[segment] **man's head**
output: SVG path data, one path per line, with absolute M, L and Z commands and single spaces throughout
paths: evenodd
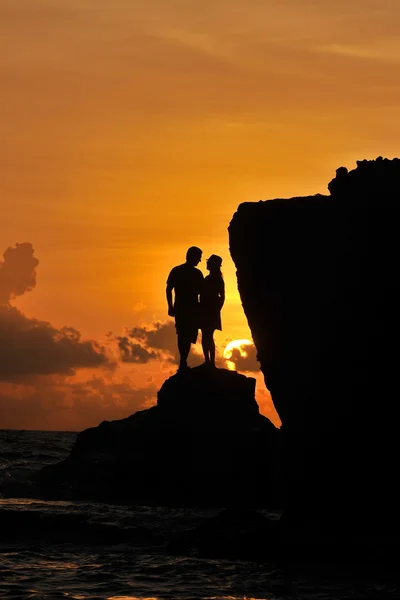
M 192 266 L 196 266 L 201 260 L 202 255 L 202 251 L 199 247 L 192 246 L 187 250 L 186 257 L 186 262 Z

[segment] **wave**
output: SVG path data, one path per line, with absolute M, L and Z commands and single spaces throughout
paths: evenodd
M 87 543 L 105 545 L 117 545 L 122 543 L 159 545 L 163 543 L 162 537 L 152 530 L 144 529 L 142 525 L 122 527 L 117 523 L 102 523 L 91 520 L 87 512 L 67 511 L 60 515 L 48 510 L 21 510 L 15 508 L 0 510 L 0 529 L 2 533 L 2 542 L 9 541 L 15 542 L 22 541 L 37 541 L 51 543 L 69 542 L 74 544 Z
M 53 501 L 22 498 L 0 499 L 0 527 L 2 542 L 14 541 L 49 543 L 60 543 L 114 545 L 127 543 L 131 545 L 157 548 L 166 547 L 167 541 L 175 534 L 197 525 L 217 511 L 194 509 L 176 509 L 136 506 L 119 506 L 86 502 Z
M 75 432 L 28 431 L 0 430 L 0 497 L 7 498 L 15 497 L 30 498 L 41 497 L 35 483 L 35 475 L 43 466 L 61 461 L 68 456 L 76 437 Z

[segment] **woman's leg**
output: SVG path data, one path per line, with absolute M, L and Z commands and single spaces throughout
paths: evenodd
M 215 347 L 215 343 L 213 339 L 213 337 L 215 329 L 211 329 L 213 330 L 210 330 L 209 339 L 209 346 L 210 362 L 212 366 L 215 366 L 215 354 L 216 352 Z

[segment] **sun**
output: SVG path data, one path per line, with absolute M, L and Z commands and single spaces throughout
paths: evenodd
M 245 358 L 248 354 L 246 350 L 246 346 L 252 346 L 254 343 L 247 339 L 237 339 L 239 340 L 234 340 L 228 343 L 223 352 L 223 356 L 227 362 L 227 366 L 229 370 L 235 370 L 235 365 L 233 361 L 230 361 L 234 350 L 238 350 L 241 357 Z

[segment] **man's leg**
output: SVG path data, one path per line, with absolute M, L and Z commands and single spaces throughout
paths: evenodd
M 179 368 L 181 369 L 187 367 L 187 360 L 190 350 L 191 346 L 191 342 L 188 338 L 188 336 L 183 336 L 178 334 L 178 348 L 180 356 L 180 361 Z
M 207 364 L 210 360 L 210 331 L 207 329 L 202 329 L 202 347 L 205 360 Z

